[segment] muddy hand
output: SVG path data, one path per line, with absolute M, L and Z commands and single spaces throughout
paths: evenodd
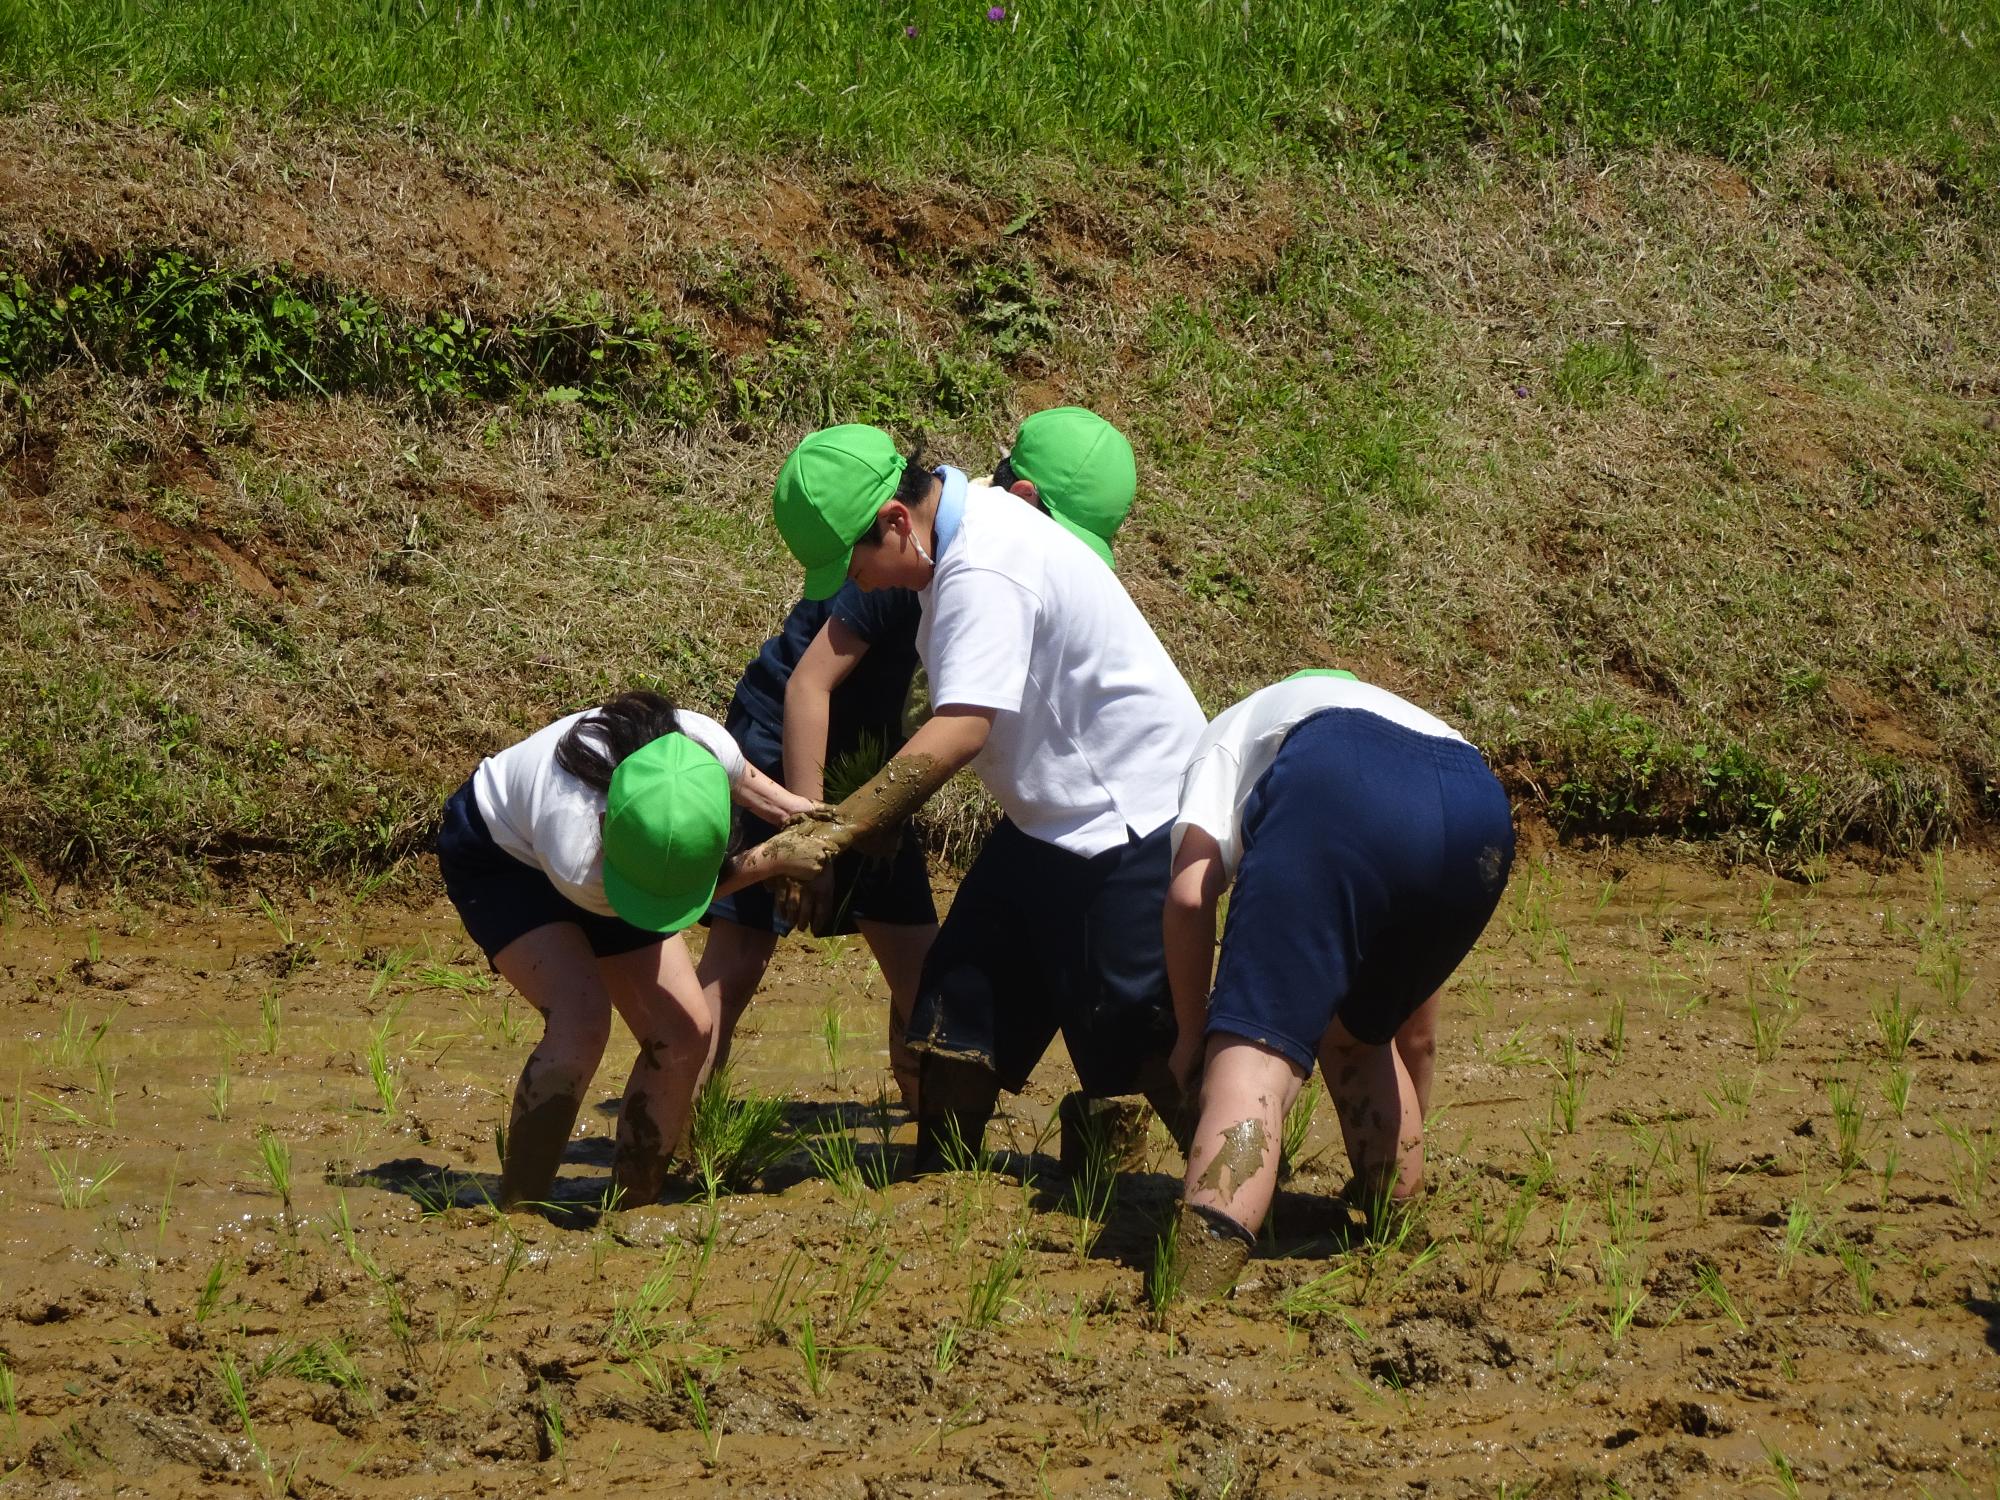
M 776 902 L 779 913 L 795 931 L 808 931 L 818 934 L 829 924 L 834 914 L 834 873 L 828 869 L 810 881 L 785 880 L 777 887 Z
M 755 870 L 759 879 L 783 878 L 810 879 L 828 867 L 840 852 L 829 826 L 821 820 L 802 819 L 778 833 L 757 848 L 747 861 Z

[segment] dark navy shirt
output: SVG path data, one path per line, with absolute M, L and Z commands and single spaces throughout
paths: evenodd
M 901 743 L 903 710 L 918 659 L 915 640 L 921 609 L 917 593 L 902 589 L 865 591 L 849 581 L 828 601 L 801 601 L 790 612 L 778 633 L 768 640 L 738 682 L 730 714 L 743 713 L 776 737 L 782 734 L 786 685 L 796 665 L 829 617 L 837 617 L 870 647 L 832 696 L 832 711 L 842 739 L 864 732 L 884 735 L 892 747 Z

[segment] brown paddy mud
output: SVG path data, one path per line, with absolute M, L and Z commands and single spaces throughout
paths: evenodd
M 706 1199 L 689 1172 L 657 1204 L 616 1214 L 501 1218 L 476 1203 L 496 1186 L 493 1134 L 537 1019 L 482 971 L 445 908 L 355 911 L 325 898 L 259 914 L 40 921 L 16 911 L 1 936 L 0 1441 L 10 1494 L 537 1495 L 550 1491 L 812 1495 L 1375 1495 L 1992 1494 L 2000 1429 L 2000 1181 L 1995 866 L 1965 857 L 1885 876 L 1845 869 L 1812 888 L 1668 865 L 1522 861 L 1500 915 L 1448 996 L 1425 1211 L 1384 1241 L 1364 1242 L 1336 1196 L 1345 1181 L 1330 1108 L 1318 1109 L 1268 1235 L 1227 1301 L 1156 1311 L 1147 1288 L 1180 1166 L 1164 1136 L 1086 1220 L 1048 1125 L 1067 1075 L 1056 1057 L 994 1127 L 988 1168 L 870 1186 L 910 1127 L 887 1106 L 882 993 L 859 944 L 789 944 L 737 1047 L 737 1087 L 781 1096 L 791 1129 L 854 1142 L 857 1174 L 818 1169 L 802 1144 L 747 1187 Z M 619 1032 L 567 1156 L 561 1191 L 581 1206 L 603 1190 L 630 1041 Z

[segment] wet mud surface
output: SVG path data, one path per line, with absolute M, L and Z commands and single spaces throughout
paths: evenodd
M 1656 1496 L 1721 1493 L 1992 1495 L 2000 1430 L 2000 1207 L 1997 869 L 1963 856 L 1887 876 L 1842 869 L 1814 888 L 1672 866 L 1521 862 L 1491 930 L 1445 997 L 1423 1212 L 1373 1243 L 1338 1196 L 1347 1178 L 1332 1110 L 1321 1099 L 1267 1232 L 1229 1298 L 1157 1311 L 1147 1293 L 1159 1230 L 1173 1218 L 1180 1161 L 1158 1125 L 1149 1159 L 1087 1220 L 1058 1164 L 1053 1114 L 1070 1075 L 1057 1054 L 994 1124 L 988 1168 L 875 1185 L 912 1136 L 887 1074 L 881 985 L 858 941 L 788 941 L 736 1045 L 737 1087 L 777 1094 L 799 1143 L 749 1187 L 707 1200 L 690 1170 L 654 1205 L 602 1216 L 497 1216 L 495 1135 L 540 1019 L 483 968 L 442 905 L 418 912 L 320 903 L 189 918 L 105 912 L 50 922 L 15 908 L 0 935 L 0 1447 L 11 1495 L 537 1495 L 560 1490 L 751 1495 Z M 605 1190 L 631 1043 L 621 1025 L 582 1110 L 557 1197 L 585 1206 Z

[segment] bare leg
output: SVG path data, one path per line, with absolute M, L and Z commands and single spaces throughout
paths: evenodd
M 717 1027 L 683 940 L 677 934 L 657 945 L 599 960 L 612 1000 L 638 1042 L 638 1052 L 624 1093 L 613 1165 L 613 1182 L 621 1203 L 632 1208 L 656 1201 L 664 1184 L 670 1156 L 687 1124 L 694 1092 L 707 1066 Z
M 611 1000 L 581 927 L 560 921 L 533 929 L 495 954 L 495 966 L 544 1018 L 544 1034 L 524 1065 L 514 1093 L 502 1168 L 500 1205 L 504 1210 L 548 1199 L 587 1086 L 600 1061 L 610 1032 Z
M 1263 1045 L 1221 1032 L 1210 1037 L 1201 1088 L 1200 1112 L 1189 1153 L 1183 1201 L 1194 1207 L 1218 1211 L 1252 1234 L 1262 1225 L 1276 1190 L 1283 1120 L 1306 1075 L 1290 1060 Z
M 889 991 L 888 1042 L 891 1069 L 905 1108 L 914 1116 L 918 1106 L 918 1064 L 905 1039 L 925 959 L 938 932 L 938 924 L 911 925 L 885 923 L 862 919 L 857 923 L 877 962 Z
M 1394 1047 L 1414 1089 L 1419 1117 L 1427 1120 L 1429 1116 L 1442 990 L 1434 993 L 1407 1018 L 1394 1037 Z
M 1413 1082 L 1394 1044 L 1371 1046 L 1357 1041 L 1336 1016 L 1321 1041 L 1319 1060 L 1339 1119 L 1349 1160 L 1364 1194 L 1371 1200 L 1386 1192 L 1396 1203 L 1413 1199 L 1421 1192 L 1423 1168 L 1422 1116 Z
M 700 959 L 694 971 L 705 998 L 705 1009 L 713 1022 L 709 1057 L 705 1061 L 702 1075 L 726 1067 L 735 1029 L 762 979 L 777 943 L 777 935 L 719 918 L 711 923 Z

